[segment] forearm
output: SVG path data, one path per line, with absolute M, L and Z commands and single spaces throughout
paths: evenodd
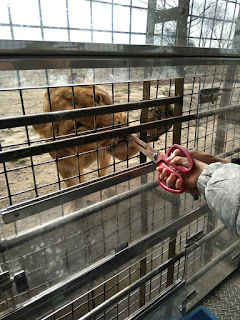
M 221 220 L 224 224 L 226 224 L 229 228 L 240 236 L 240 166 L 236 164 L 230 163 L 226 164 L 224 163 L 218 162 L 209 165 L 201 174 L 198 179 L 197 185 L 198 189 L 203 196 L 206 200 L 211 211 L 215 213 Z

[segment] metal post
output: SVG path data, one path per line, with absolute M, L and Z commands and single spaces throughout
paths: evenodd
M 230 104 L 230 101 L 232 89 L 235 77 L 237 72 L 238 67 L 237 63 L 233 65 L 229 65 L 226 72 L 225 81 L 222 90 L 222 94 L 220 103 L 219 107 L 221 108 L 225 106 Z M 215 154 L 219 154 L 224 152 L 224 148 L 226 136 L 226 116 L 223 112 L 222 114 L 219 114 L 218 119 L 216 135 L 215 144 Z M 235 33 L 233 39 L 233 49 L 239 49 L 240 47 L 239 37 L 240 27 L 240 11 L 239 9 L 238 18 L 236 22 L 236 26 Z
M 168 255 L 168 259 L 170 259 L 174 257 L 176 253 L 176 241 L 177 233 L 173 233 L 171 237 L 170 238 Z M 181 142 L 181 123 L 180 123 L 173 125 L 173 144 L 177 143 L 178 144 L 182 143 Z M 175 93 L 176 97 L 178 95 L 183 96 L 184 90 L 184 80 L 185 79 L 181 78 L 175 80 Z M 171 213 L 173 218 L 176 219 L 179 217 L 180 200 L 178 195 L 175 195 L 176 199 L 176 200 L 172 205 Z M 169 286 L 173 283 L 174 275 L 174 266 L 173 264 L 168 267 L 167 278 L 167 286 Z M 175 104 L 174 107 L 174 117 L 182 115 L 183 103 L 179 104 Z
M 147 207 L 147 195 L 145 192 L 141 194 L 141 231 L 142 235 L 145 235 L 148 231 Z M 143 100 L 149 100 L 150 98 L 150 94 L 151 82 L 146 80 L 143 84 Z M 139 307 L 142 307 L 145 303 L 145 284 L 140 285 L 140 296 Z M 140 278 L 144 276 L 146 273 L 146 258 L 143 258 L 140 262 Z M 141 112 L 140 122 L 143 123 L 147 122 L 148 114 L 148 109 L 146 108 L 147 109 L 142 109 Z M 140 139 L 146 142 L 147 142 L 147 133 L 145 130 L 144 132 L 140 132 Z M 145 184 L 149 181 L 147 181 L 147 177 L 148 176 L 145 175 L 141 176 L 141 185 Z M 140 161 L 141 163 L 146 162 L 146 157 L 144 154 L 140 153 Z

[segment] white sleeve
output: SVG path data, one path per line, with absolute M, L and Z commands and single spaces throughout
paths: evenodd
M 226 164 L 218 162 L 209 165 L 202 173 L 199 178 L 197 185 L 198 189 L 205 199 L 211 211 L 216 214 L 219 219 L 228 227 L 233 231 L 240 236 L 240 165 L 231 163 Z

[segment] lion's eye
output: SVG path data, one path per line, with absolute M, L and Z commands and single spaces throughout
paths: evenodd
M 84 126 L 82 123 L 78 122 L 75 123 L 77 129 Z

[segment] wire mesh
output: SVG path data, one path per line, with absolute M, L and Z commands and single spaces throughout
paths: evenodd
M 192 277 L 231 243 L 232 239 L 227 231 L 221 229 L 221 236 L 229 241 L 223 244 L 220 237 L 200 244 L 196 248 L 185 251 L 190 237 L 201 230 L 207 235 L 217 230 L 219 222 L 204 206 L 203 198 L 195 199 L 188 195 L 170 196 L 155 186 L 157 177 L 148 161 L 136 151 L 132 152 L 124 137 L 129 133 L 137 133 L 148 139 L 148 143 L 159 151 L 164 152 L 176 141 L 187 148 L 230 157 L 239 153 L 239 65 L 229 58 L 237 47 L 237 32 L 239 4 L 236 0 L 200 1 L 104 1 L 92 0 L 76 1 L 70 0 L 58 1 L 58 23 L 53 18 L 55 12 L 54 1 L 20 1 L 1 1 L 0 32 L 4 39 L 55 40 L 71 42 L 80 41 L 96 42 L 96 51 L 102 46 L 99 42 L 132 44 L 179 45 L 210 48 L 232 49 L 224 59 L 208 56 L 209 61 L 203 61 L 200 54 L 196 64 L 190 62 L 195 51 L 189 51 L 191 58 L 185 57 L 181 65 L 170 61 L 179 58 L 171 56 L 167 65 L 153 63 L 153 57 L 144 58 L 142 64 L 136 66 L 134 59 L 126 62 L 131 66 L 95 65 L 74 68 L 73 58 L 53 60 L 46 68 L 42 59 L 34 69 L 27 60 L 11 61 L 13 70 L 8 70 L 5 61 L 0 76 L 0 98 L 2 123 L 1 138 L 0 197 L 2 215 L 0 251 L 0 266 L 3 271 L 10 270 L 12 275 L 24 269 L 29 288 L 20 294 L 14 283 L 1 292 L 0 307 L 2 316 L 32 300 L 47 307 L 36 317 L 47 319 L 77 319 L 84 316 L 99 319 L 125 319 L 183 279 Z M 32 8 L 33 15 L 19 17 L 19 5 Z M 37 125 L 44 129 L 40 137 L 32 125 Z M 15 43 L 6 41 L 5 46 L 16 51 Z M 219 112 L 228 106 L 235 106 L 231 112 Z M 42 304 L 41 297 L 48 299 L 48 305 Z M 175 123 L 174 117 L 182 117 L 179 123 Z M 60 286 L 69 284 L 68 291 Z M 82 159 L 90 163 L 86 167 Z M 87 87 L 86 97 L 82 94 Z M 31 42 L 21 42 L 31 46 Z
M 165 199 L 159 190 L 149 190 L 144 196 L 147 224 L 143 230 L 142 223 L 142 195 L 135 196 L 103 210 L 90 213 L 84 218 L 47 233 L 43 231 L 39 236 L 31 235 L 33 228 L 44 226 L 50 222 L 68 215 L 60 206 L 1 227 L 5 240 L 27 233 L 25 240 L 19 243 L 17 239 L 11 250 L 8 244 L 3 252 L 2 267 L 13 270 L 25 269 L 30 289 L 27 294 L 21 296 L 15 291 L 13 295 L 16 301 L 24 300 L 58 284 L 63 279 L 100 261 L 116 250 L 141 239 L 142 235 L 158 230 L 189 212 L 198 208 L 202 200 L 195 201 L 190 197 L 183 195 L 178 199 Z M 58 164 L 61 160 L 57 157 L 55 152 L 51 159 L 50 155 L 33 156 L 25 160 L 23 164 L 18 160 L 4 163 L 1 174 L 2 184 L 2 204 L 13 204 L 33 197 L 37 198 L 42 194 L 63 188 L 66 181 L 58 172 Z M 157 266 L 168 260 L 170 239 L 165 244 L 159 243 L 159 249 L 154 249 L 134 266 L 134 264 L 125 271 L 109 279 L 106 275 L 106 282 L 99 281 L 99 286 L 80 296 L 85 302 L 75 310 L 72 303 L 58 314 L 52 315 L 53 319 L 65 319 L 78 316 L 91 311 L 96 306 L 132 283 L 139 278 L 140 270 L 144 266 L 146 274 L 152 271 Z M 221 101 L 221 95 L 214 100 L 199 104 L 199 89 L 224 87 L 224 80 L 220 80 L 225 68 L 212 67 L 203 77 L 185 77 L 184 82 L 183 116 L 205 110 L 218 109 Z M 160 275 L 155 276 L 144 285 L 144 292 L 140 288 L 104 311 L 106 317 L 120 319 L 137 310 L 141 304 L 152 300 L 168 286 L 168 271 L 164 270 Z M 181 130 L 181 143 L 188 148 L 197 146 L 199 150 L 214 152 L 214 147 L 218 115 L 195 121 L 183 122 Z M 36 103 L 35 109 L 31 110 L 37 91 L 40 97 L 46 92 L 47 100 L 51 101 L 51 89 L 36 89 L 1 91 L 4 97 L 8 94 L 13 99 L 12 104 L 16 106 L 15 115 L 35 114 L 42 104 Z M 105 89 L 112 93 L 112 97 L 115 103 L 129 103 L 142 100 L 143 82 L 104 85 Z M 8 131 L 2 144 L 3 150 L 44 143 L 45 139 L 38 139 L 30 126 L 13 129 L 13 136 Z M 142 184 L 140 177 L 93 194 L 85 202 L 86 207 L 112 197 Z M 192 234 L 207 225 L 207 217 L 203 216 L 179 232 L 176 242 L 176 254 L 185 249 L 187 234 Z M 150 100 L 162 95 L 172 97 L 175 93 L 175 79 L 152 81 Z M 188 257 L 188 276 L 192 275 L 203 266 L 206 250 L 199 248 Z M 140 160 L 138 153 L 124 161 L 114 158 L 107 168 L 113 173 L 126 168 L 135 167 Z M 225 151 L 229 151 L 239 146 L 239 125 L 228 121 L 228 130 Z M 151 142 L 153 146 L 164 153 L 172 143 L 173 135 L 172 128 L 161 136 L 160 140 Z M 88 179 L 94 179 L 101 174 L 98 161 L 85 174 L 78 169 L 76 176 L 78 184 L 82 174 Z M 184 276 L 185 260 L 181 259 L 174 266 L 173 281 L 175 282 Z M 128 110 L 125 124 L 132 126 L 139 124 L 140 112 Z M 238 83 L 234 83 L 230 104 L 239 102 Z M 69 88 L 74 109 L 76 105 L 75 85 Z M 82 154 L 74 147 L 74 153 L 65 158 L 77 158 Z M 72 121 L 73 132 L 70 137 L 75 136 L 78 118 Z M 151 173 L 147 177 L 148 182 L 154 181 L 157 177 Z M 7 311 L 6 301 L 13 299 L 3 298 L 2 308 Z M 16 188 L 16 175 L 20 179 L 19 192 Z M 42 174 L 42 183 L 38 185 L 39 178 L 38 174 Z M 95 126 L 85 134 L 97 130 Z M 58 139 L 57 133 L 53 133 L 53 139 Z M 8 108 L 12 117 L 12 108 Z M 69 138 L 67 134 L 60 138 Z M 210 76 L 213 69 L 215 76 Z M 50 130 L 54 130 L 53 122 Z M 111 121 L 116 117 L 112 114 Z M 98 146 L 96 151 L 102 150 Z M 108 288 L 109 280 L 112 284 Z
M 16 1 L 12 0 L 3 0 L 1 4 L 1 11 L 0 30 L 2 39 L 23 40 L 68 41 L 73 42 L 81 40 L 83 42 L 92 42 L 134 44 L 179 45 L 177 41 L 177 26 L 183 15 L 187 17 L 187 46 L 227 48 L 232 48 L 236 20 L 238 16 L 239 4 L 237 0 L 208 0 L 200 1 L 194 0 L 188 1 L 184 0 L 174 1 L 170 0 L 128 1 L 115 1 L 83 0 L 79 1 L 69 0 L 54 1 L 38 0 L 31 1 L 27 0 Z M 31 16 L 20 13 L 22 7 L 26 7 L 33 12 Z M 55 14 L 57 5 L 58 19 Z

